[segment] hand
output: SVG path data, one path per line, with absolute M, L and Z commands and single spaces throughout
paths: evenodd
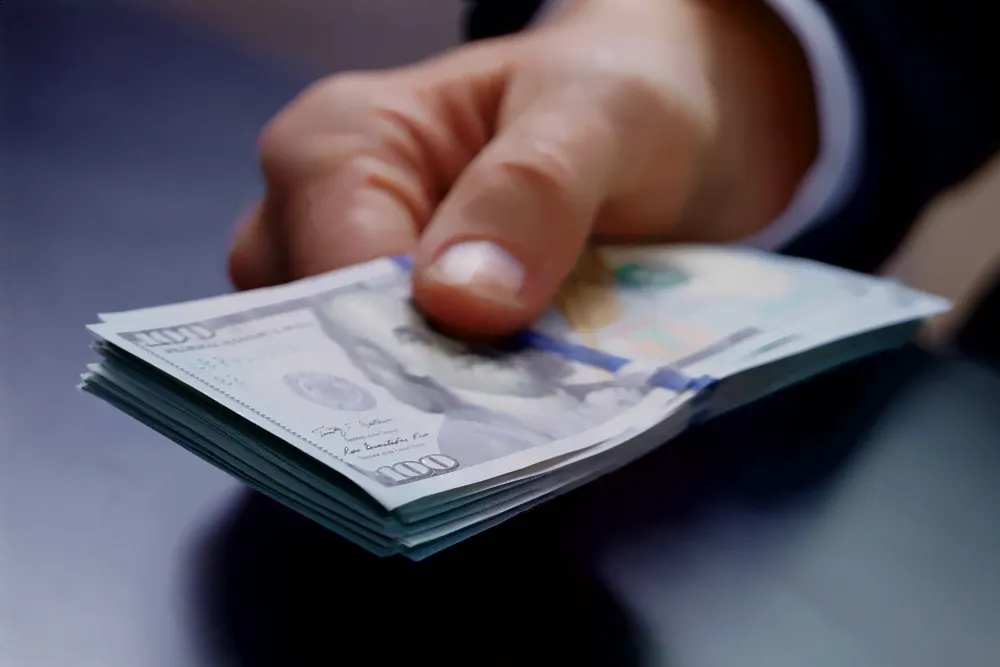
M 233 283 L 242 290 L 278 283 L 395 253 L 414 253 L 413 296 L 427 315 L 443 327 L 461 335 L 498 335 L 529 325 L 543 311 L 589 240 L 727 242 L 761 229 L 783 209 L 815 154 L 816 132 L 808 70 L 791 34 L 758 0 L 574 0 L 554 18 L 522 34 L 468 45 L 423 63 L 390 71 L 336 75 L 315 84 L 284 109 L 261 134 L 261 163 L 267 189 L 263 202 L 241 229 L 229 259 Z

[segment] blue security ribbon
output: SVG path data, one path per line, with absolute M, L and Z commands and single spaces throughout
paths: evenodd
M 412 259 L 409 255 L 401 254 L 389 256 L 389 259 L 395 263 L 404 270 L 408 272 L 412 270 Z

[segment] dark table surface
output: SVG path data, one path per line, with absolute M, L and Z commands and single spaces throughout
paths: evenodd
M 935 358 L 914 349 L 887 354 L 815 381 L 705 427 L 615 475 L 421 564 L 370 559 L 282 508 L 261 499 L 144 427 L 74 389 L 78 375 L 92 358 L 83 326 L 98 313 L 225 292 L 223 264 L 230 223 L 258 192 L 253 139 L 264 121 L 306 82 L 163 23 L 120 11 L 16 11 L 11 12 L 4 2 L 0 222 L 0 662 L 20 667 L 175 667 L 319 664 L 303 656 L 365 655 L 374 663 L 433 659 L 438 664 L 562 664 L 802 667 L 996 667 L 1000 657 L 1000 377 L 969 361 Z

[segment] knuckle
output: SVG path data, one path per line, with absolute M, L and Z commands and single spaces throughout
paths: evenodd
M 604 73 L 598 88 L 601 92 L 601 98 L 612 111 L 627 111 L 630 115 L 638 111 L 660 114 L 672 98 L 668 84 L 646 72 L 631 70 Z
M 367 117 L 371 88 L 367 75 L 356 73 L 344 73 L 325 78 L 311 84 L 268 122 L 257 136 L 257 149 L 260 165 L 266 179 L 273 182 L 293 180 L 302 174 L 319 168 L 351 141 L 344 141 L 344 135 L 350 135 L 354 119 Z
M 369 96 L 372 90 L 372 75 L 364 72 L 343 72 L 320 79 L 306 90 L 306 95 L 326 106 L 332 105 L 339 106 L 350 103 L 354 103 Z
M 695 80 L 668 73 L 653 73 L 636 70 L 617 73 L 607 84 L 604 98 L 611 115 L 620 125 L 636 127 L 640 125 L 658 127 L 664 130 L 671 128 L 684 128 L 691 136 L 703 134 L 711 124 L 711 95 L 705 81 Z
M 339 173 L 348 181 L 363 187 L 383 187 L 387 181 L 393 181 L 393 176 L 385 163 L 376 157 L 363 152 L 359 152 L 351 156 L 341 167 Z
M 376 156 L 363 152 L 358 152 L 343 164 L 339 173 L 345 182 L 351 183 L 359 190 L 379 191 L 390 196 L 403 205 L 415 220 L 428 220 L 433 212 L 433 200 L 428 196 L 423 183 L 415 179 L 398 166 Z
M 500 160 L 496 165 L 501 187 L 511 190 L 532 193 L 560 209 L 575 207 L 576 180 L 574 167 L 563 149 L 555 145 L 535 142 L 528 156 Z
M 661 107 L 667 99 L 668 95 L 662 82 L 656 80 L 645 74 L 637 72 L 619 73 L 608 85 L 608 98 L 614 100 L 623 100 L 641 107 Z

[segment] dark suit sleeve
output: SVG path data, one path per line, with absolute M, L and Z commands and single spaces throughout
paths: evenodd
M 526 27 L 545 0 L 466 0 L 467 8 L 465 28 L 466 39 L 473 40 L 495 37 L 516 32 Z
M 958 183 L 978 169 L 1000 146 L 1000 11 L 994 0 L 802 0 L 822 4 L 839 31 L 860 78 L 864 131 L 864 158 L 858 186 L 842 207 L 784 249 L 788 253 L 864 271 L 875 271 L 895 250 L 925 205 L 940 192 Z M 472 0 L 467 25 L 468 38 L 475 39 L 517 31 L 524 27 L 541 5 L 540 0 Z
M 859 185 L 842 209 L 786 248 L 786 252 L 866 271 L 873 271 L 891 255 L 928 201 L 976 171 L 1000 146 L 1000 60 L 996 33 L 1000 25 L 995 2 L 980 0 L 819 0 L 837 27 L 860 77 L 865 130 L 863 170 Z

